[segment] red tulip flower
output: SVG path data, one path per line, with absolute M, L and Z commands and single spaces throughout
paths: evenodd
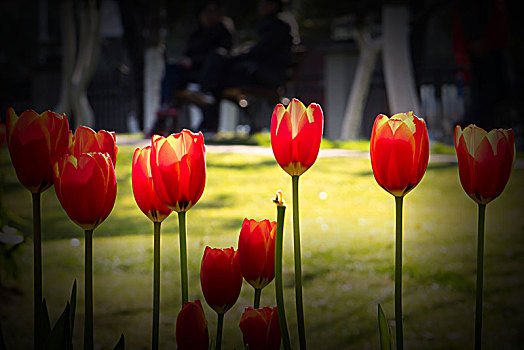
M 313 165 L 317 158 L 323 133 L 323 113 L 320 105 L 313 103 L 306 108 L 301 101 L 293 98 L 287 108 L 281 104 L 277 104 L 273 112 L 271 123 L 271 143 L 273 152 L 277 162 L 289 175 L 301 175 Z
M 514 164 L 515 156 L 514 135 L 512 130 L 498 129 L 491 130 L 489 133 L 483 129 L 474 125 L 470 125 L 463 130 L 460 126 L 456 126 L 455 133 L 455 145 L 458 161 L 460 181 L 464 190 L 473 200 L 479 204 L 486 204 L 500 195 L 504 189 L 509 179 Z
M 67 155 L 59 159 L 54 168 L 54 181 L 56 194 L 62 206 L 72 221 L 85 230 L 92 230 L 105 220 L 113 208 L 116 197 L 117 187 L 115 171 L 111 158 L 107 153 L 92 152 L 81 154 L 77 157 L 71 155 Z
M 243 222 L 239 237 L 238 246 L 238 255 L 242 274 L 246 281 L 256 289 L 262 289 L 274 279 L 275 275 L 275 242 L 276 222 L 271 222 L 267 219 L 259 222 L 255 220 L 245 218 Z
M 70 146 L 70 153 L 77 157 L 83 153 L 95 152 L 108 153 L 112 160 L 114 165 L 116 164 L 118 149 L 116 145 L 116 137 L 115 132 L 110 132 L 103 130 L 96 132 L 90 128 L 83 126 L 79 126 L 76 130 L 74 135 L 71 135 Z
M 277 307 L 265 307 L 261 309 L 255 309 L 247 307 L 241 317 L 239 326 L 243 334 L 243 344 L 248 346 L 250 350 L 276 350 L 280 349 L 281 337 Z
M 42 192 L 53 185 L 53 162 L 59 157 L 67 153 L 69 141 L 69 126 L 66 116 L 49 111 L 39 114 L 32 110 L 27 110 L 18 117 L 13 109 L 9 108 L 7 112 L 7 142 L 12 162 L 19 180 L 33 194 Z
M 209 339 L 207 321 L 200 301 L 196 300 L 195 302 L 188 302 L 184 304 L 176 319 L 175 333 L 177 346 L 179 350 L 208 350 L 209 346 Z
M 155 134 L 152 138 L 151 169 L 155 188 L 158 195 L 162 202 L 169 208 L 178 212 L 184 212 L 189 210 L 200 198 L 204 190 L 206 177 L 205 149 L 203 136 L 201 132 L 197 134 L 185 129 L 180 133 L 171 135 L 166 138 Z
M 223 314 L 235 304 L 239 296 L 242 284 L 242 276 L 237 252 L 233 248 L 221 249 L 206 247 L 202 260 L 200 273 L 201 285 L 204 296 L 209 306 L 219 314 Z
M 133 193 L 137 204 L 142 211 L 148 218 L 154 222 L 162 222 L 172 211 L 161 202 L 155 190 L 152 177 L 150 163 L 151 146 L 147 146 L 142 149 L 138 148 L 134 151 L 132 166 L 132 183 Z
M 415 116 L 412 112 L 396 114 L 390 118 L 381 114 L 375 119 L 370 142 L 370 148 L 371 162 L 374 176 L 378 184 L 387 191 L 396 197 L 404 196 L 420 182 L 426 170 L 429 158 L 429 143 L 426 125 L 423 120 Z

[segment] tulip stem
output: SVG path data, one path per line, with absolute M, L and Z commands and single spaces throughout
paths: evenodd
M 402 307 L 402 220 L 403 200 L 403 196 L 395 196 L 396 212 L 396 228 L 395 251 L 395 323 L 396 345 L 397 350 L 403 350 L 403 330 Z
M 275 279 L 276 295 L 277 309 L 283 344 L 285 350 L 290 350 L 291 348 L 286 318 L 283 291 L 283 268 L 282 264 L 283 256 L 283 245 L 284 223 L 285 212 L 286 208 L 285 204 L 277 205 L 277 222 L 275 242 Z
M 34 255 L 34 331 L 34 345 L 35 349 L 40 349 L 43 345 L 39 335 L 40 335 L 39 329 L 43 323 L 42 320 L 43 317 L 42 312 L 42 259 L 41 236 L 41 217 L 40 200 L 41 196 L 40 193 L 32 193 L 33 215 L 33 233 Z
M 84 334 L 84 350 L 92 350 L 94 346 L 93 335 L 93 265 L 92 260 L 93 248 L 92 244 L 93 230 L 85 230 L 85 311 Z
M 258 309 L 260 307 L 261 293 L 262 289 L 260 288 L 255 288 L 254 297 L 254 309 Z
M 219 350 L 221 349 L 221 345 L 223 328 L 223 324 L 224 314 L 226 313 L 217 313 L 218 315 L 217 329 L 216 338 L 216 343 L 215 350 Z
M 299 185 L 299 175 L 293 175 L 292 178 L 293 211 L 293 221 L 294 243 L 295 280 L 296 311 L 297 313 L 297 322 L 299 337 L 300 349 L 306 349 L 306 344 L 305 327 L 303 306 L 302 283 L 301 254 L 301 249 L 299 219 L 299 201 L 298 197 Z
M 188 300 L 188 281 L 187 258 L 187 253 L 186 230 L 186 213 L 187 212 L 183 211 L 178 212 L 179 229 L 180 251 L 180 259 L 181 279 L 182 307 Z
M 153 312 L 152 349 L 154 350 L 158 349 L 159 343 L 159 317 L 160 295 L 160 242 L 161 222 L 154 222 L 154 280 L 153 303 Z
M 478 204 L 478 228 L 477 251 L 477 265 L 476 288 L 476 301 L 475 324 L 475 350 L 481 350 L 482 326 L 483 292 L 483 269 L 484 247 L 484 234 L 485 218 L 486 204 Z

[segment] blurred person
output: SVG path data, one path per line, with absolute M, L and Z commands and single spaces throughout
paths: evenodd
M 505 108 L 508 101 L 510 86 L 510 75 L 508 69 L 507 51 L 509 40 L 509 28 L 505 0 L 463 0 L 454 2 L 453 35 L 453 49 L 460 76 L 471 89 L 471 99 L 469 109 L 466 113 L 464 124 L 476 123 L 486 129 L 500 127 L 496 118 L 502 114 L 501 109 Z
M 176 111 L 173 107 L 179 99 L 187 99 L 196 103 L 206 105 L 210 104 L 208 100 L 196 97 L 193 92 L 201 81 L 202 69 L 209 55 L 214 54 L 228 55 L 233 46 L 235 31 L 233 21 L 224 15 L 223 10 L 217 1 L 207 1 L 198 13 L 198 21 L 196 26 L 189 34 L 183 55 L 173 64 L 166 64 L 164 78 L 162 82 L 161 110 L 157 114 L 157 119 L 151 133 L 169 134 L 169 130 L 164 130 L 165 118 L 171 115 L 175 115 Z
M 234 25 L 231 19 L 225 16 L 221 7 L 216 1 L 208 1 L 199 12 L 197 25 L 191 32 L 188 37 L 184 54 L 173 64 L 166 67 L 163 98 L 167 101 L 173 97 L 173 91 L 185 89 L 189 82 L 198 83 L 201 79 L 202 69 L 206 60 L 209 55 L 216 53 L 228 55 L 233 45 Z
M 203 128 L 213 132 L 218 127 L 218 103 L 225 88 L 250 86 L 254 86 L 272 89 L 276 89 L 285 81 L 287 69 L 291 61 L 291 46 L 300 42 L 298 34 L 298 26 L 294 18 L 289 12 L 283 11 L 283 4 L 281 0 L 259 0 L 257 8 L 259 19 L 257 26 L 258 40 L 253 44 L 246 47 L 235 48 L 233 55 L 225 55 L 219 52 L 209 55 L 204 65 L 201 78 L 202 91 L 198 94 L 201 99 L 215 102 L 204 110 L 204 117 Z

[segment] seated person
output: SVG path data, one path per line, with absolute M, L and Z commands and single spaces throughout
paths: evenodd
M 194 30 L 189 35 L 183 57 L 179 58 L 175 64 L 167 64 L 162 89 L 162 101 L 169 103 L 173 98 L 174 91 L 187 89 L 188 83 L 193 82 L 198 83 L 201 79 L 201 71 L 208 56 L 213 53 L 228 54 L 233 46 L 234 25 L 230 18 L 225 17 L 220 6 L 214 1 L 209 1 L 202 9 L 199 13 L 198 24 Z
M 209 131 L 215 131 L 218 124 L 218 105 L 224 89 L 234 87 L 256 86 L 271 89 L 275 89 L 282 85 L 286 77 L 286 72 L 290 62 L 292 45 L 298 43 L 299 39 L 292 35 L 298 35 L 297 25 L 293 17 L 287 16 L 283 13 L 282 0 L 260 0 L 258 4 L 258 12 L 260 19 L 257 26 L 258 41 L 245 50 L 240 50 L 232 55 L 225 55 L 220 52 L 215 52 L 207 57 L 202 70 L 201 83 L 202 91 L 198 94 L 200 99 L 214 102 L 204 109 L 204 121 L 201 127 Z
M 210 92 L 218 101 L 224 88 L 254 85 L 269 88 L 276 88 L 280 86 L 285 78 L 287 68 L 290 62 L 291 48 L 294 42 L 292 33 L 296 33 L 296 27 L 292 30 L 292 26 L 282 18 L 282 0 L 261 0 L 258 4 L 258 11 L 260 18 L 257 27 L 258 41 L 246 50 L 241 50 L 233 55 L 229 56 L 216 52 L 208 57 L 203 68 L 201 83 L 204 92 Z

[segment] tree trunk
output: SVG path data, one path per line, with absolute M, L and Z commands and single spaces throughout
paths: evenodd
M 359 138 L 364 109 L 368 96 L 372 74 L 374 70 L 375 64 L 382 45 L 381 38 L 372 39 L 363 32 L 359 31 L 354 35 L 360 50 L 355 76 L 350 91 L 350 95 L 345 110 L 340 137 L 340 139 L 345 140 L 351 139 L 352 140 Z
M 147 48 L 145 53 L 144 76 L 144 130 L 148 132 L 153 129 L 153 127 L 156 117 L 156 112 L 160 109 L 161 95 L 161 86 L 164 69 L 164 60 L 163 53 L 160 46 Z
M 87 97 L 87 87 L 94 73 L 98 61 L 100 46 L 100 30 L 98 5 L 96 0 L 80 1 L 65 0 L 62 4 L 62 8 L 64 16 L 62 32 L 63 41 L 62 56 L 62 78 L 60 98 L 56 111 L 64 113 L 72 113 L 76 126 L 81 125 L 94 127 L 95 121 L 94 112 Z M 75 26 L 75 18 L 79 18 L 79 25 Z M 75 35 L 78 30 L 78 39 Z
M 78 125 L 94 127 L 95 121 L 95 115 L 87 97 L 87 87 L 94 73 L 98 61 L 100 46 L 100 26 L 98 9 L 94 1 L 85 2 L 81 0 L 80 5 L 80 45 L 76 65 L 72 77 L 72 108 Z
M 412 111 L 416 114 L 420 112 L 418 97 L 415 84 L 409 45 L 409 37 L 408 26 L 409 22 L 407 5 L 398 5 L 388 4 L 383 6 L 382 18 L 383 22 L 383 62 L 385 82 L 388 101 L 391 114 L 403 112 Z
M 74 17 L 73 0 L 66 0 L 61 3 L 62 26 L 62 51 L 61 74 L 61 82 L 59 102 L 58 103 L 54 110 L 59 113 L 65 113 L 69 115 L 71 111 L 70 97 L 71 87 L 71 78 L 73 73 L 77 46 L 76 39 L 76 29 L 74 21 Z

